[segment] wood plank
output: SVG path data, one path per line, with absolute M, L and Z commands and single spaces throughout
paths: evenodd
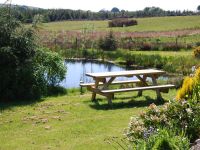
M 108 82 L 107 81 L 104 85 L 103 83 L 103 88 L 101 89 L 105 89 L 103 90 L 108 89 L 109 85 L 113 82 L 111 81 L 114 81 L 116 77 L 111 77 Z
M 169 84 L 168 85 L 164 85 L 150 86 L 142 87 L 130 88 L 120 89 L 108 90 L 104 90 L 100 91 L 103 93 L 113 93 L 126 92 L 133 91 L 148 90 L 152 90 L 161 89 L 174 88 L 175 86 L 176 85 Z
M 136 75 L 136 77 L 142 82 L 138 84 L 137 85 L 141 87 L 146 86 L 148 86 L 148 84 L 146 80 L 147 79 L 146 75 L 143 75 L 143 77 L 139 76 L 141 75 Z M 141 90 L 139 91 L 138 92 L 138 96 L 142 96 L 142 90 Z
M 90 86 L 89 86 L 86 88 L 90 91 L 103 96 L 108 97 L 111 95 L 112 97 L 113 93 L 104 93 L 99 89 L 94 88 Z
M 124 71 L 112 72 L 108 72 L 92 73 L 86 73 L 86 75 L 94 78 L 96 77 L 99 78 L 114 77 L 127 76 L 142 75 L 148 75 L 146 76 L 154 74 L 158 75 L 165 74 L 165 71 L 153 69 L 144 69 L 142 70 L 136 70 Z
M 119 84 L 124 84 L 137 83 L 142 82 L 139 80 L 126 80 L 124 81 L 115 81 L 111 83 L 112 85 Z M 88 86 L 92 86 L 96 84 L 94 83 L 81 83 L 80 86 L 84 87 Z M 103 85 L 105 83 L 101 82 L 100 81 L 99 85 Z
M 146 79 L 146 76 L 143 76 L 143 78 L 138 75 L 135 76 L 142 82 L 143 86 L 148 86 Z

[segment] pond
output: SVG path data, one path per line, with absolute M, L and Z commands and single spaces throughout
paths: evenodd
M 103 62 L 92 60 L 79 60 L 67 59 L 65 62 L 67 69 L 67 73 L 64 80 L 59 84 L 62 86 L 66 88 L 78 88 L 81 81 L 85 83 L 87 83 L 94 82 L 92 78 L 85 75 L 87 73 L 100 72 L 104 72 L 121 71 L 128 70 L 128 69 L 118 66 L 112 63 L 107 62 Z M 166 81 L 170 78 L 161 76 L 158 80 Z M 127 80 L 127 78 L 125 77 L 119 77 L 115 79 L 118 80 Z M 147 80 L 151 81 L 151 78 L 147 78 Z M 133 79 L 133 80 L 138 78 L 135 77 L 131 78 Z
M 66 88 L 75 88 L 79 87 L 80 80 L 81 81 L 85 82 L 83 83 L 88 83 L 93 81 L 91 77 L 88 77 L 84 74 L 88 73 L 97 72 L 104 72 L 119 71 L 123 71 L 127 69 L 118 66 L 111 63 L 105 63 L 97 61 L 79 60 L 69 60 L 69 59 L 65 61 L 65 63 L 67 67 L 67 72 L 66 76 L 64 80 L 60 85 L 65 87 Z

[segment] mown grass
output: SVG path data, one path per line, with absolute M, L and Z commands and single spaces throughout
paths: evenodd
M 162 17 L 142 18 L 137 18 L 138 24 L 137 26 L 124 27 L 114 28 L 108 28 L 108 21 L 65 21 L 59 22 L 45 23 L 43 27 L 44 28 L 48 30 L 55 31 L 65 30 L 66 31 L 81 31 L 85 29 L 87 29 L 97 31 L 109 31 L 112 29 L 113 31 L 124 32 L 129 32 L 140 31 L 138 32 L 147 31 L 168 31 L 180 29 L 195 28 L 200 28 L 200 16 L 177 16 L 173 17 Z
M 136 54 L 151 55 L 158 55 L 167 57 L 172 56 L 176 57 L 179 56 L 186 56 L 191 58 L 192 60 L 193 58 L 193 51 L 189 50 L 191 51 L 187 50 L 189 51 L 131 51 L 132 54 Z
M 174 37 L 165 37 L 151 38 L 147 38 L 145 39 L 144 37 L 144 40 L 152 42 L 155 42 L 159 40 L 161 42 L 174 42 L 178 41 L 176 42 L 181 43 L 189 44 L 187 43 L 193 44 L 199 42 L 200 42 L 200 34 L 195 34 L 193 35 L 178 36 Z
M 143 38 L 135 38 L 136 41 L 141 41 L 149 43 L 168 43 L 166 42 L 173 43 L 182 44 L 186 45 L 187 44 L 195 45 L 195 43 L 200 43 L 200 34 L 193 34 L 193 35 L 177 36 L 168 37 L 166 36 L 155 37 Z
M 123 131 L 127 126 L 131 116 L 138 116 L 141 111 L 144 111 L 149 104 L 154 103 L 160 104 L 155 99 L 156 95 L 155 92 L 145 91 L 142 97 L 135 97 L 137 93 L 131 93 L 116 95 L 116 99 L 114 100 L 113 109 L 110 109 L 105 98 L 98 96 L 99 104 L 95 104 L 90 101 L 91 93 L 85 93 L 83 96 L 76 92 L 72 94 L 58 97 L 52 97 L 46 98 L 41 101 L 30 103 L 23 102 L 19 104 L 7 105 L 0 105 L 1 110 L 0 113 L 0 149 L 5 150 L 9 150 L 14 149 L 18 150 L 39 149 L 77 150 L 92 149 L 92 150 L 99 149 L 114 149 L 113 145 L 107 144 L 105 140 L 115 136 L 122 137 Z M 164 100 L 172 100 L 175 95 L 176 90 L 170 90 L 169 94 L 163 94 Z

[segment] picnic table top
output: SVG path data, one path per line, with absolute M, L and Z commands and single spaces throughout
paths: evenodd
M 158 75 L 165 74 L 165 71 L 153 69 L 144 69 L 142 70 L 133 70 L 123 71 L 111 72 L 107 72 L 91 73 L 86 73 L 86 75 L 94 78 L 98 78 L 113 77 L 127 76 L 142 75 L 154 75 L 152 74 Z

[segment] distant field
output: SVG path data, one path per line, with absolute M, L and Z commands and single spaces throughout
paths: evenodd
M 61 22 L 45 23 L 43 27 L 45 29 L 55 31 L 65 30 L 66 31 L 83 31 L 84 29 L 98 31 L 108 31 L 112 29 L 113 31 L 124 32 L 134 32 L 139 31 L 137 32 L 150 31 L 170 31 L 175 30 L 196 28 L 200 28 L 200 16 L 178 16 L 174 17 L 162 17 L 142 18 L 137 18 L 138 24 L 137 26 L 126 27 L 116 28 L 108 28 L 108 21 L 65 21 Z

